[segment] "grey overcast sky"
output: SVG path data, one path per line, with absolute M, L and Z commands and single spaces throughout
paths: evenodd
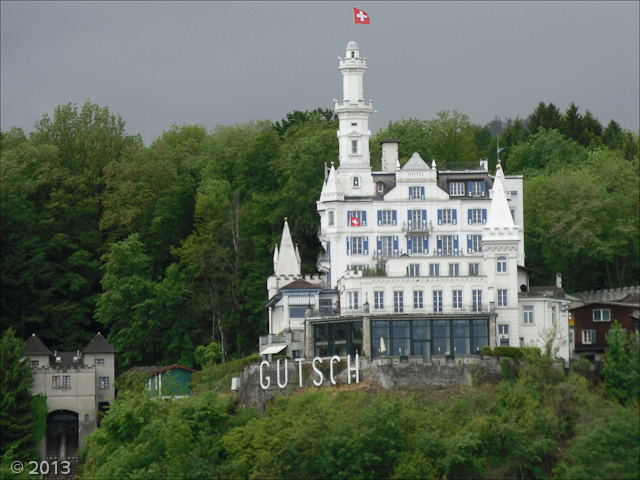
M 612 118 L 629 130 L 639 130 L 640 13 L 638 1 L 504 2 L 356 2 L 352 4 L 370 14 L 371 25 L 353 25 L 351 2 L 246 2 L 115 2 L 1 1 L 1 130 L 18 126 L 30 132 L 45 111 L 51 115 L 57 105 L 73 102 L 80 106 L 88 100 L 123 116 L 128 134 L 141 134 L 147 145 L 174 124 L 201 124 L 211 131 L 216 125 L 265 119 L 276 121 L 295 110 L 333 107 L 332 99 L 343 95 L 338 60 L 353 35 L 369 65 L 364 80 L 366 99 L 372 99 L 377 112 L 370 119 L 371 132 L 403 118 L 433 119 L 438 111 L 455 109 L 468 115 L 473 123 L 485 124 L 497 116 L 503 119 L 528 116 L 540 101 L 551 102 L 564 111 L 573 100 L 583 113 L 588 108 L 605 126 Z

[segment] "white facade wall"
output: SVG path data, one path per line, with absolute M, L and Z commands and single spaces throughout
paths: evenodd
M 526 297 L 520 299 L 518 316 L 520 344 L 531 346 L 537 346 L 542 348 L 545 340 L 555 326 L 557 329 L 555 344 L 558 349 L 557 356 L 568 362 L 571 348 L 569 341 L 569 301 L 555 298 L 535 297 Z M 525 324 L 525 307 L 532 307 L 533 311 L 533 324 L 529 323 Z

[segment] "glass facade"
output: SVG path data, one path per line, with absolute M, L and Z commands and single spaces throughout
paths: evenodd
M 481 350 L 483 346 L 489 345 L 489 321 L 486 317 L 482 319 L 459 319 L 381 320 L 371 321 L 371 339 L 373 356 L 384 356 L 415 355 L 428 359 L 433 355 L 457 355 L 474 354 Z
M 335 355 L 342 357 L 349 355 L 362 354 L 363 336 L 363 328 L 362 321 L 354 322 L 320 323 L 313 324 L 314 336 L 314 357 L 329 357 Z

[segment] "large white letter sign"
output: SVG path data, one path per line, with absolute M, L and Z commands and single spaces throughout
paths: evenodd
M 336 382 L 334 378 L 333 369 L 333 365 L 334 361 L 340 362 L 340 357 L 334 355 L 330 360 L 330 380 L 333 385 L 336 385 Z
M 313 380 L 314 385 L 319 386 L 321 386 L 323 382 L 324 377 L 322 373 L 316 366 L 316 362 L 318 362 L 322 363 L 322 359 L 319 357 L 315 357 L 312 362 L 312 366 L 314 370 L 319 376 L 319 382 L 316 382 L 316 380 Z
M 347 366 L 348 380 L 348 384 L 351 384 L 351 372 L 355 370 L 356 375 L 356 379 L 355 384 L 359 383 L 359 358 L 357 353 L 355 356 L 355 368 L 352 368 L 351 365 L 350 360 L 351 356 L 349 354 L 347 357 Z
M 302 387 L 302 361 L 304 361 L 304 359 L 300 358 L 298 358 L 294 360 L 297 362 L 298 362 L 298 370 L 299 382 L 299 386 Z
M 263 367 L 265 366 L 269 367 L 269 363 L 265 360 L 261 362 L 260 367 L 260 383 L 261 387 L 265 390 L 269 388 L 270 382 L 270 377 L 268 376 L 266 377 L 267 383 L 268 384 L 264 385 L 263 380 Z
M 286 357 L 284 360 L 285 375 L 284 384 L 280 384 L 280 359 L 277 360 L 277 383 L 279 388 L 286 388 L 288 381 L 288 365 Z

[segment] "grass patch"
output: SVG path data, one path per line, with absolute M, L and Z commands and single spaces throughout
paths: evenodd
M 203 367 L 202 371 L 194 373 L 192 377 L 192 388 L 194 392 L 213 391 L 217 393 L 221 393 L 230 391 L 232 378 L 239 375 L 248 364 L 262 361 L 262 357 L 258 354 L 253 354 L 246 358 L 232 361 L 226 363 Z

